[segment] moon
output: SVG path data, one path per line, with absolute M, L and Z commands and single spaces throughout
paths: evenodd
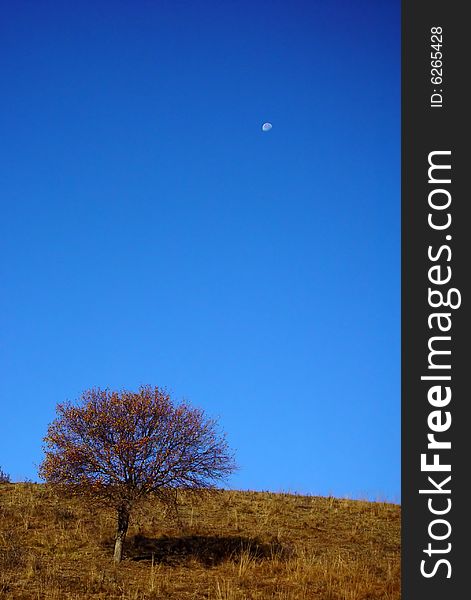
M 272 124 L 269 122 L 264 122 L 262 126 L 262 131 L 266 132 L 271 130 L 272 128 Z

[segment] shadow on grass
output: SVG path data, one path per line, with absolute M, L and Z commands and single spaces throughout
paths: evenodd
M 239 536 L 214 536 L 192 535 L 173 537 L 150 538 L 140 535 L 136 535 L 126 540 L 125 551 L 126 558 L 136 561 L 152 560 L 156 563 L 172 565 L 181 564 L 193 559 L 208 567 L 217 565 L 226 560 L 232 560 L 238 562 L 242 556 L 250 556 L 251 560 L 276 559 L 285 560 L 292 555 L 292 550 L 276 541 L 267 543 L 255 538 L 250 538 Z

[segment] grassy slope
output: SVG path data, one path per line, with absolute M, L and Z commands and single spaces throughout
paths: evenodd
M 116 570 L 111 563 L 114 525 L 113 514 L 105 510 L 89 507 L 77 499 L 60 498 L 44 486 L 36 484 L 0 484 L 0 597 L 15 599 L 184 600 L 188 599 L 229 600 L 275 599 L 280 600 L 391 600 L 400 598 L 400 507 L 392 504 L 271 493 L 222 491 L 203 501 L 182 497 L 181 524 L 164 514 L 158 504 L 150 503 L 135 514 L 125 547 L 126 558 Z

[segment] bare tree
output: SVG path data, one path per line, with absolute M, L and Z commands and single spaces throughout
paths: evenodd
M 11 481 L 9 474 L 7 473 L 0 467 L 0 484 L 6 483 L 10 483 Z
M 152 493 L 163 501 L 168 501 L 170 491 L 178 489 L 205 490 L 214 488 L 216 482 L 223 480 L 236 469 L 234 459 L 228 448 L 224 435 L 218 433 L 215 421 L 207 417 L 203 411 L 184 403 L 175 404 L 167 392 L 157 387 L 143 386 L 136 392 L 93 389 L 84 392 L 76 404 L 66 403 L 57 405 L 57 417 L 50 425 L 44 440 L 45 457 L 38 474 L 47 482 L 66 485 L 81 495 L 90 495 L 108 504 L 116 510 L 117 522 L 114 553 L 114 562 L 120 563 L 131 512 L 137 502 Z

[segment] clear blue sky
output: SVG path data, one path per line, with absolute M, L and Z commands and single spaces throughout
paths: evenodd
M 126 1 L 40 2 L 20 0 L 2 5 L 0 48 L 3 81 L 0 97 L 1 143 L 1 388 L 0 465 L 16 479 L 36 479 L 42 440 L 57 404 L 93 386 L 136 389 L 142 383 L 161 385 L 219 418 L 241 467 L 228 483 L 233 488 L 400 500 L 400 3 L 396 1 Z M 263 121 L 274 123 L 271 132 L 261 132 Z

